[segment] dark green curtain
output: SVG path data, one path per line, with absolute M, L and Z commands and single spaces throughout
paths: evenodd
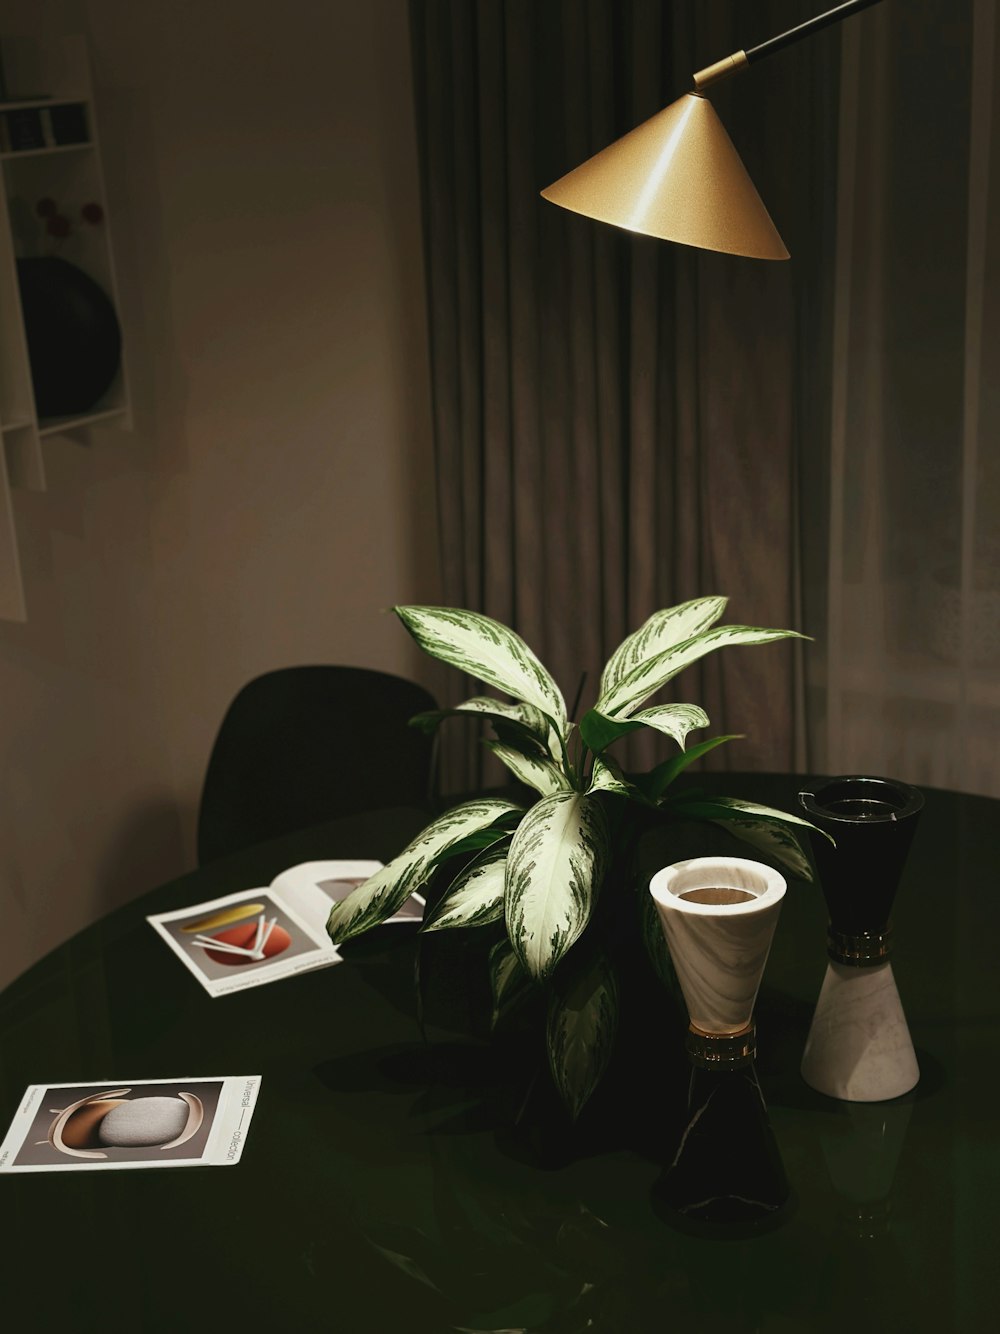
M 712 0 L 666 4 L 634 0 L 412 0 L 411 21 L 421 162 L 442 576 L 446 602 L 483 611 L 514 626 L 550 666 L 570 701 L 584 669 L 588 704 L 607 653 L 656 608 L 712 592 L 730 596 L 727 621 L 803 628 L 803 582 L 822 584 L 823 525 L 800 523 L 802 494 L 826 485 L 830 288 L 835 190 L 838 34 L 834 28 L 719 87 L 712 98 L 794 257 L 778 265 L 712 254 L 630 235 L 570 214 L 539 199 L 540 189 L 690 88 L 692 71 L 807 18 L 812 7 L 788 0 L 745 5 Z M 789 769 L 807 763 L 800 646 L 780 645 L 722 652 L 678 679 L 673 697 L 703 704 L 717 732 L 744 732 L 746 740 L 713 752 L 716 766 Z M 473 786 L 483 775 L 472 743 L 448 765 L 451 786 Z M 824 607 L 810 604 L 820 626 Z

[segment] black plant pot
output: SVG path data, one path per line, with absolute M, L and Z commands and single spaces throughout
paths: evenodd
M 121 333 L 114 307 L 102 288 L 79 268 L 60 257 L 50 256 L 18 259 L 17 269 L 37 415 L 42 418 L 80 414 L 92 408 L 108 390 L 118 371 L 121 355 Z
M 547 985 L 531 989 L 492 1031 L 488 952 L 502 934 L 501 926 L 422 934 L 416 951 L 421 1035 L 450 1065 L 446 1079 L 440 1062 L 434 1068 L 452 1094 L 463 1082 L 469 1100 L 480 1100 L 480 1124 L 490 1124 L 505 1152 L 534 1165 L 557 1167 L 598 1152 L 628 1148 L 654 1159 L 661 1150 L 666 1125 L 680 1129 L 686 1109 L 688 1066 L 684 1051 L 684 1024 L 674 999 L 653 970 L 642 942 L 634 899 L 642 888 L 617 870 L 608 876 L 590 932 L 598 938 L 617 974 L 619 1003 L 617 1031 L 609 1067 L 575 1123 L 571 1118 L 556 1089 L 549 1066 L 546 1038 Z M 586 940 L 573 947 L 578 954 L 587 948 Z M 573 966 L 570 957 L 560 967 Z

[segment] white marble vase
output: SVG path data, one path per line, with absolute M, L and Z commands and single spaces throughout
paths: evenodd
M 758 862 L 734 857 L 703 857 L 672 864 L 653 876 L 650 887 L 686 1003 L 692 1031 L 714 1037 L 733 1036 L 750 1029 L 754 1005 L 787 885 L 780 873 Z

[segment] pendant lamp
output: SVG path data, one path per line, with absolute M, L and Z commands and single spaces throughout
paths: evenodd
M 878 0 L 851 0 L 749 50 L 734 53 L 693 75 L 695 88 L 542 191 L 542 197 L 566 209 L 627 230 L 704 249 L 761 259 L 784 260 L 790 256 L 720 119 L 704 93 L 712 84 L 827 26 L 870 6 Z

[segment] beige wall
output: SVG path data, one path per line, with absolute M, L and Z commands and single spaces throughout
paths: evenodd
M 0 945 L 0 980 L 112 904 L 156 884 L 192 860 L 195 808 L 208 751 L 225 706 L 246 679 L 278 665 L 327 661 L 358 663 L 436 681 L 385 607 L 397 601 L 437 599 L 416 148 L 411 103 L 406 0 L 222 4 L 84 0 L 45 8 L 45 22 L 67 31 L 90 27 L 106 175 L 135 405 L 133 435 L 96 434 L 90 451 L 62 442 L 53 444 L 54 489 L 47 496 L 17 496 L 17 521 L 26 552 L 27 626 L 0 625 L 0 741 L 15 799 L 0 805 L 0 895 L 17 923 Z

